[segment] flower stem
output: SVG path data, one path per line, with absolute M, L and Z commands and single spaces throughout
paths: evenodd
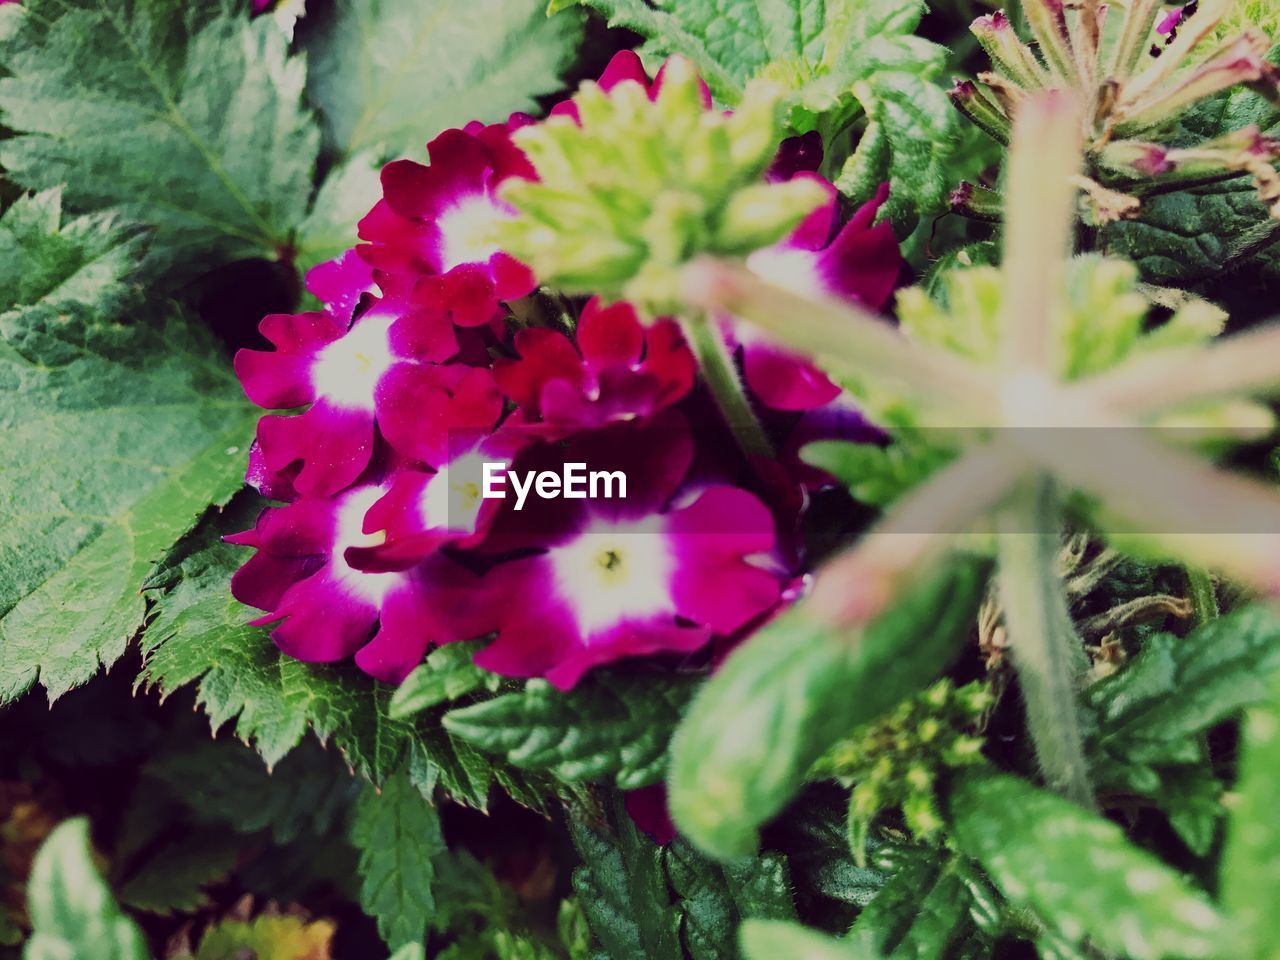
M 1210 574 L 1202 568 L 1188 565 L 1184 568 L 1189 594 L 1196 625 L 1202 625 L 1217 619 L 1219 612 L 1214 582 Z
M 773 450 L 764 430 L 751 405 L 727 345 L 712 320 L 703 312 L 695 316 L 683 318 L 682 325 L 685 335 L 698 359 L 706 382 L 739 447 L 748 456 L 773 456 Z
M 1077 712 L 1077 690 L 1089 666 L 1083 647 L 1072 623 L 1057 560 L 1060 546 L 1058 501 L 1051 480 L 1041 476 L 1016 494 L 1001 515 L 998 538 L 999 588 L 1015 666 L 1025 706 L 1027 723 L 1047 785 L 1085 807 L 1094 806 Z

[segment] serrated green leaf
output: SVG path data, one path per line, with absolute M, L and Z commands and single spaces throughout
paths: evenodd
M 268 17 L 250 21 L 243 11 L 165 0 L 34 0 L 0 11 L 0 61 L 9 75 L 0 79 L 0 117 L 17 135 L 0 143 L 0 161 L 13 181 L 31 189 L 66 184 L 68 204 L 85 211 L 111 207 L 157 227 L 150 265 L 179 281 L 231 260 L 255 256 L 275 256 L 288 248 L 293 229 L 303 220 L 310 195 L 320 131 L 300 104 L 306 75 L 303 59 L 287 57 L 287 40 Z
M 910 958 L 914 960 L 940 960 L 951 957 L 966 941 L 981 941 L 970 916 L 970 895 L 961 872 L 959 859 L 934 850 L 917 848 L 913 850 L 895 851 L 900 854 L 892 864 L 891 878 L 859 916 L 851 930 L 847 941 L 854 956 Z
M 857 953 L 847 944 L 792 922 L 763 920 L 749 920 L 741 927 L 741 946 L 745 960 L 776 960 L 785 956 L 789 960 L 873 960 L 874 956 Z
M 59 193 L 49 192 L 17 201 L 0 220 L 0 423 L 5 435 L 6 467 L 0 474 L 0 703 L 16 697 L 39 680 L 54 699 L 115 661 L 144 620 L 147 606 L 138 591 L 152 566 L 212 502 L 224 502 L 242 483 L 243 458 L 255 422 L 218 344 L 171 304 L 139 311 L 130 282 L 141 252 L 141 236 L 109 214 L 83 218 L 61 225 Z M 127 322 L 115 315 L 128 308 Z
M 459 698 L 481 688 L 496 692 L 502 678 L 474 665 L 473 656 L 483 641 L 464 641 L 445 645 L 431 652 L 424 663 L 414 670 L 399 686 L 392 699 L 389 712 L 392 717 L 402 718 Z
M 26 960 L 150 960 L 146 944 L 138 927 L 122 913 L 92 862 L 89 845 L 88 820 L 77 818 L 63 823 L 47 839 L 37 855 L 27 889 L 32 931 L 23 955 Z
M 263 915 L 248 921 L 224 920 L 213 926 L 202 938 L 194 957 L 188 954 L 175 955 L 171 960 L 228 960 L 249 956 L 262 960 L 329 960 L 336 926 L 329 920 L 309 921 L 301 917 L 290 915 Z
M 1238 798 L 1234 806 L 1223 863 L 1222 904 L 1233 922 L 1231 955 L 1247 960 L 1274 960 L 1280 953 L 1275 934 L 1275 909 L 1280 893 L 1280 831 L 1275 814 L 1280 800 L 1280 673 L 1273 670 L 1268 680 L 1272 692 L 1265 703 L 1251 710 L 1246 717 L 1241 778 L 1237 788 Z
M 313 743 L 292 751 L 270 771 L 259 756 L 239 744 L 209 740 L 183 743 L 154 757 L 145 768 L 148 777 L 168 788 L 168 792 L 203 821 L 225 824 L 241 834 L 269 830 L 276 844 L 286 844 L 305 834 L 324 834 L 344 817 L 359 784 L 334 755 Z
M 489 751 L 504 753 L 512 764 L 525 769 L 547 770 L 565 781 L 609 779 L 621 789 L 633 789 L 658 782 L 666 769 L 669 740 L 698 680 L 677 675 L 629 676 L 618 673 L 594 673 L 569 692 L 559 691 L 543 680 L 530 680 L 523 690 L 448 712 L 443 720 L 446 730 Z
M 671 900 L 663 870 L 661 849 L 640 831 L 617 802 L 608 825 L 597 828 L 575 821 L 570 821 L 570 833 L 584 864 L 573 873 L 573 886 L 591 928 L 609 960 L 650 960 L 654 958 L 677 958 L 681 956 L 678 933 L 679 914 Z
M 417 155 L 424 144 L 442 130 L 476 120 L 488 123 L 503 121 L 514 111 L 537 111 L 536 99 L 561 88 L 560 76 L 572 59 L 582 32 L 579 17 L 546 18 L 544 0 L 439 0 L 426 7 L 411 0 L 340 0 L 332 11 L 321 14 L 317 30 L 308 39 L 310 93 L 323 112 L 327 145 L 342 157 L 368 150 L 384 158 L 402 154 Z
M 812 622 L 802 606 L 776 619 L 739 647 L 697 695 L 674 739 L 669 785 L 672 814 L 681 831 L 708 853 L 725 859 L 754 851 L 759 826 L 772 817 L 795 794 L 817 758 L 838 740 L 929 682 L 951 662 L 971 627 L 986 583 L 986 563 L 956 555 L 918 584 L 889 611 L 852 636 L 838 635 L 824 624 Z
M 384 941 L 394 949 L 406 944 L 423 942 L 435 908 L 433 889 L 434 858 L 445 850 L 437 811 L 404 773 L 400 772 L 387 780 L 380 791 L 368 785 L 357 803 L 351 834 L 352 842 L 360 852 L 361 904 L 366 913 L 375 918 Z
M 741 922 L 748 918 L 787 920 L 795 917 L 785 857 L 777 853 L 750 859 L 721 864 L 707 860 L 685 841 L 678 838 L 664 849 L 664 860 L 671 885 L 680 900 L 682 940 L 691 960 L 736 960 L 739 956 L 736 933 Z
M 391 960 L 426 960 L 425 947 L 420 944 L 407 944 L 393 954 Z
M 960 850 L 980 862 L 1012 903 L 1030 908 L 1071 942 L 1090 940 L 1105 950 L 1127 954 L 1139 960 L 1164 957 L 1196 958 L 1219 955 L 1221 918 L 1202 893 L 1150 854 L 1130 844 L 1119 826 L 1039 788 L 1016 776 L 976 770 L 959 776 L 948 800 L 953 837 Z
M 236 865 L 241 853 L 229 831 L 223 829 L 186 832 L 147 851 L 145 862 L 136 865 L 119 890 L 120 901 L 134 909 L 167 916 L 177 913 L 194 913 L 209 903 L 204 888 L 226 878 Z
M 483 808 L 494 776 L 493 764 L 464 742 L 455 740 L 435 722 L 397 720 L 388 715 L 392 689 L 345 664 L 328 666 L 302 663 L 284 655 L 270 641 L 267 630 L 246 625 L 256 614 L 230 597 L 229 576 L 246 560 L 246 552 L 221 541 L 223 535 L 251 527 L 263 501 L 245 495 L 197 531 L 170 570 L 171 588 L 155 597 L 157 613 L 141 640 L 145 656 L 144 677 L 169 692 L 191 683 L 197 684 L 197 699 L 215 729 L 232 722 L 236 736 L 252 744 L 270 766 L 279 762 L 311 728 L 322 742 L 332 740 L 352 767 L 367 779 L 379 784 L 406 761 L 416 785 L 427 792 L 438 782 L 456 799 Z
M 317 192 L 311 211 L 299 227 L 296 240 L 298 269 L 304 275 L 317 264 L 338 257 L 357 242 L 357 225 L 382 196 L 380 177 L 381 164 L 372 154 L 364 153 L 351 158 L 330 170 Z

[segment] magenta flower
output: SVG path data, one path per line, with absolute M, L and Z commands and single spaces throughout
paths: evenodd
M 624 809 L 638 828 L 657 844 L 664 847 L 677 837 L 677 830 L 669 812 L 665 783 L 660 782 L 653 785 L 626 792 L 623 797 Z
M 662 87 L 665 64 L 658 72 L 654 79 L 650 79 L 639 56 L 633 50 L 623 50 L 614 55 L 596 82 L 603 91 L 607 92 L 623 82 L 633 82 L 642 85 L 650 100 L 655 100 Z M 555 105 L 550 111 L 551 116 L 570 116 L 577 120 L 579 115 L 577 105 L 571 97 Z M 709 110 L 712 106 L 712 99 L 709 88 L 699 77 L 699 87 L 704 106 Z
M 485 576 L 493 596 L 507 598 L 498 611 L 498 638 L 476 656 L 477 665 L 507 676 L 544 677 L 559 688 L 570 689 L 589 668 L 625 657 L 664 653 L 688 653 L 703 647 L 713 635 L 733 632 L 776 602 L 780 589 L 777 576 L 754 561 L 774 550 L 775 533 L 772 513 L 751 492 L 724 485 L 705 488 L 685 504 L 676 495 L 693 457 L 693 440 L 679 417 L 664 417 L 656 421 L 605 428 L 588 442 L 599 447 L 595 457 L 581 447 L 572 455 L 596 468 L 622 469 L 629 479 L 626 499 L 562 500 L 556 522 L 522 530 L 523 542 L 541 548 L 538 554 L 500 564 Z M 519 536 L 509 540 L 499 520 L 492 533 L 499 547 L 510 546 Z
M 356 664 L 367 673 L 390 682 L 399 682 L 417 665 L 431 645 L 483 635 L 492 628 L 484 618 L 487 605 L 474 602 L 479 584 L 475 576 L 441 555 L 400 573 L 369 573 L 355 569 L 345 560 L 347 550 L 369 544 L 373 539 L 362 531 L 365 512 L 385 491 L 378 485 L 359 485 L 331 499 L 304 498 L 288 506 L 264 509 L 253 529 L 226 539 L 258 550 L 232 578 L 232 593 L 242 602 L 269 612 L 252 625 L 280 622 L 270 636 L 287 655 L 308 662 L 331 662 L 355 655 Z
M 408 160 L 396 160 L 382 170 L 383 198 L 359 224 L 359 236 L 369 242 L 358 249 L 361 256 L 385 277 L 385 287 L 408 293 L 421 308 L 464 327 L 482 326 L 496 317 L 499 301 L 521 298 L 534 290 L 537 281 L 526 266 L 495 247 L 487 237 L 495 220 L 511 212 L 496 198 L 496 187 L 510 176 L 533 178 L 535 174 L 525 155 L 511 142 L 510 131 L 532 121 L 522 115 L 514 115 L 508 123 L 487 126 L 473 122 L 463 129 L 447 130 L 428 144 L 429 166 Z
M 442 326 L 410 305 L 386 298 L 376 301 L 348 327 L 330 312 L 267 316 L 260 325 L 261 332 L 277 348 L 273 351 L 242 349 L 235 356 L 234 367 L 250 400 L 267 409 L 289 409 L 311 404 L 302 415 L 262 417 L 257 434 L 263 465 L 270 474 L 288 474 L 297 492 L 305 496 L 331 495 L 354 481 L 368 466 L 374 447 L 375 427 L 402 455 L 431 464 L 445 455 L 449 430 L 490 428 L 497 422 L 502 404 L 491 374 L 484 368 L 431 362 L 458 351 L 451 325 Z M 335 304 L 350 298 L 351 289 L 341 284 Z
M 810 178 L 829 188 L 831 201 L 813 212 L 783 241 L 749 255 L 747 265 L 760 275 L 803 293 L 844 299 L 875 311 L 885 307 L 901 274 L 903 263 L 897 241 L 888 223 L 874 224 L 875 218 L 888 197 L 888 184 L 882 185 L 874 199 L 862 205 L 842 228 L 837 229 L 838 197 L 835 187 L 816 174 L 802 171 L 795 175 Z M 823 406 L 837 398 L 841 389 L 808 360 L 781 347 L 741 323 L 726 324 L 729 340 L 742 348 L 744 375 L 751 390 L 765 406 L 783 410 L 807 410 Z
M 517 332 L 514 342 L 519 359 L 498 359 L 492 367 L 499 389 L 528 415 L 539 416 L 550 426 L 567 432 L 656 413 L 686 396 L 696 380 L 697 364 L 676 323 L 666 318 L 645 329 L 632 306 L 623 301 L 603 308 L 595 297 L 584 306 L 572 341 L 560 332 L 546 328 L 529 328 Z

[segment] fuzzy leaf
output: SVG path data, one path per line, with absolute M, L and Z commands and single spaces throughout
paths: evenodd
M 697 682 L 692 678 L 664 675 L 659 678 L 596 673 L 566 694 L 539 680 L 530 680 L 523 690 L 449 712 L 443 720 L 446 730 L 488 751 L 505 753 L 510 763 L 525 769 L 548 770 L 563 781 L 609 779 L 620 789 L 633 789 L 658 782 L 666 768 L 669 739 Z
M 789 960 L 873 960 L 873 957 L 857 953 L 847 944 L 792 922 L 772 920 L 747 920 L 741 928 L 741 945 L 745 960 L 774 960 L 785 957 Z
M 25 949 L 24 960 L 148 960 L 149 954 L 141 932 L 132 920 L 123 915 L 91 859 L 87 819 L 77 818 L 63 823 L 50 836 L 37 855 L 28 885 L 29 912 L 33 931 Z
M 431 652 L 424 663 L 414 670 L 397 689 L 391 701 L 390 712 L 392 717 L 401 718 L 410 716 L 440 704 L 456 700 L 478 689 L 497 690 L 502 678 L 474 665 L 473 657 L 480 642 L 464 641 L 445 645 Z
M 1012 903 L 1030 908 L 1070 941 L 1089 939 L 1105 950 L 1131 955 L 1138 960 L 1163 957 L 1197 958 L 1219 955 L 1220 917 L 1204 896 L 1154 856 L 1130 844 L 1119 826 L 1012 775 L 978 771 L 960 775 L 949 799 L 953 838 L 962 852 L 978 860 Z
M 327 146 L 343 157 L 367 150 L 384 157 L 420 153 L 423 143 L 442 130 L 475 120 L 490 123 L 506 120 L 513 111 L 537 112 L 536 99 L 561 89 L 560 76 L 574 56 L 581 33 L 580 17 L 559 17 L 548 20 L 542 0 L 438 0 L 425 8 L 412 0 L 339 0 L 335 10 L 318 15 L 318 30 L 308 39 L 309 91 L 323 113 Z
M 277 255 L 289 246 L 292 230 L 302 221 L 311 192 L 319 130 L 300 104 L 306 77 L 303 59 L 287 57 L 287 39 L 267 17 L 252 21 L 228 5 L 193 5 L 174 0 L 30 0 L 0 10 L 0 60 L 9 75 L 0 80 L 0 119 L 18 135 L 0 143 L 0 160 L 9 176 L 24 187 L 40 189 L 66 183 L 68 204 L 82 210 L 118 206 L 126 215 L 157 226 L 151 266 L 169 270 L 176 281 L 238 258 Z
M 415 783 L 426 790 L 438 782 L 457 800 L 483 808 L 496 771 L 485 757 L 439 728 L 438 724 L 392 719 L 388 712 L 393 690 L 346 665 L 325 666 L 301 663 L 279 652 L 264 629 L 245 626 L 256 614 L 230 597 L 229 577 L 245 558 L 245 552 L 221 541 L 222 535 L 251 527 L 262 501 L 243 496 L 192 536 L 172 563 L 169 589 L 156 597 L 157 614 L 141 640 L 146 659 L 144 677 L 168 692 L 196 682 L 197 699 L 215 729 L 233 721 L 235 734 L 255 747 L 270 766 L 278 762 L 301 741 L 309 727 L 323 741 L 333 740 L 357 773 L 380 784 L 407 759 Z M 517 789 L 522 785 L 507 775 L 503 785 Z
M 682 938 L 691 960 L 733 960 L 740 956 L 736 943 L 736 932 L 743 919 L 754 918 L 785 920 L 795 918 L 786 862 L 781 855 L 775 854 L 724 864 L 709 861 L 682 839 L 678 838 L 664 849 L 665 864 L 672 887 L 680 900 Z
M 352 842 L 360 852 L 361 904 L 366 913 L 375 918 L 384 941 L 392 948 L 423 941 L 436 906 L 433 891 L 434 868 L 433 859 L 445 850 L 437 811 L 402 771 L 387 780 L 380 791 L 368 785 L 357 803 L 351 834 Z
M 118 659 L 145 619 L 146 605 L 138 590 L 154 564 L 212 502 L 223 502 L 238 488 L 254 419 L 216 342 L 170 304 L 139 311 L 130 281 L 141 251 L 139 234 L 107 214 L 60 223 L 60 194 L 53 190 L 16 202 L 0 220 L 0 422 L 5 437 L 5 469 L 0 472 L 0 703 L 13 699 L 39 680 L 54 699 Z
M 679 913 L 671 901 L 662 866 L 662 850 L 639 831 L 619 803 L 610 819 L 613 830 L 597 829 L 572 820 L 570 828 L 574 843 L 584 863 L 573 872 L 573 885 L 591 928 L 609 960 L 650 960 L 654 958 L 676 958 L 681 956 L 678 933 Z
M 1229 952 L 1245 960 L 1273 960 L 1278 955 L 1274 927 L 1275 906 L 1280 898 L 1280 829 L 1275 814 L 1280 800 L 1280 674 L 1273 670 L 1269 679 L 1271 691 L 1266 703 L 1249 711 L 1244 726 L 1244 749 L 1238 801 L 1234 807 L 1222 875 L 1222 901 L 1234 923 L 1239 938 L 1237 948 Z
M 241 853 L 228 830 L 185 831 L 176 838 L 147 849 L 145 862 L 135 866 L 129 877 L 119 888 L 120 901 L 134 909 L 166 916 L 193 913 L 209 904 L 204 888 L 227 878 L 236 865 Z
M 723 858 L 745 855 L 756 848 L 758 827 L 777 813 L 799 788 L 815 760 L 838 740 L 930 682 L 956 655 L 971 626 L 986 580 L 986 564 L 960 555 L 951 558 L 887 612 L 853 636 L 840 636 L 823 624 L 810 622 L 803 606 L 776 619 L 739 647 L 697 695 L 673 742 L 670 781 L 671 812 L 682 832 L 708 853 Z

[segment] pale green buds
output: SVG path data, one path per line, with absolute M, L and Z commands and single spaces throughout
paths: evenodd
M 739 106 L 730 114 L 706 108 L 693 66 L 681 57 L 668 61 L 658 94 L 652 101 L 639 83 L 622 82 L 607 93 L 594 83 L 585 83 L 575 98 L 580 121 L 561 115 L 517 131 L 515 139 L 537 169 L 539 181 L 509 179 L 501 189 L 501 198 L 515 208 L 518 215 L 499 224 L 496 240 L 503 249 L 530 265 L 540 280 L 574 293 L 597 293 L 608 299 L 629 299 L 650 316 L 676 312 L 682 302 L 678 286 L 681 266 L 704 252 L 740 256 L 779 240 L 828 197 L 820 185 L 808 180 L 768 184 L 761 179 L 782 137 L 780 114 L 783 87 L 767 80 L 749 84 Z

